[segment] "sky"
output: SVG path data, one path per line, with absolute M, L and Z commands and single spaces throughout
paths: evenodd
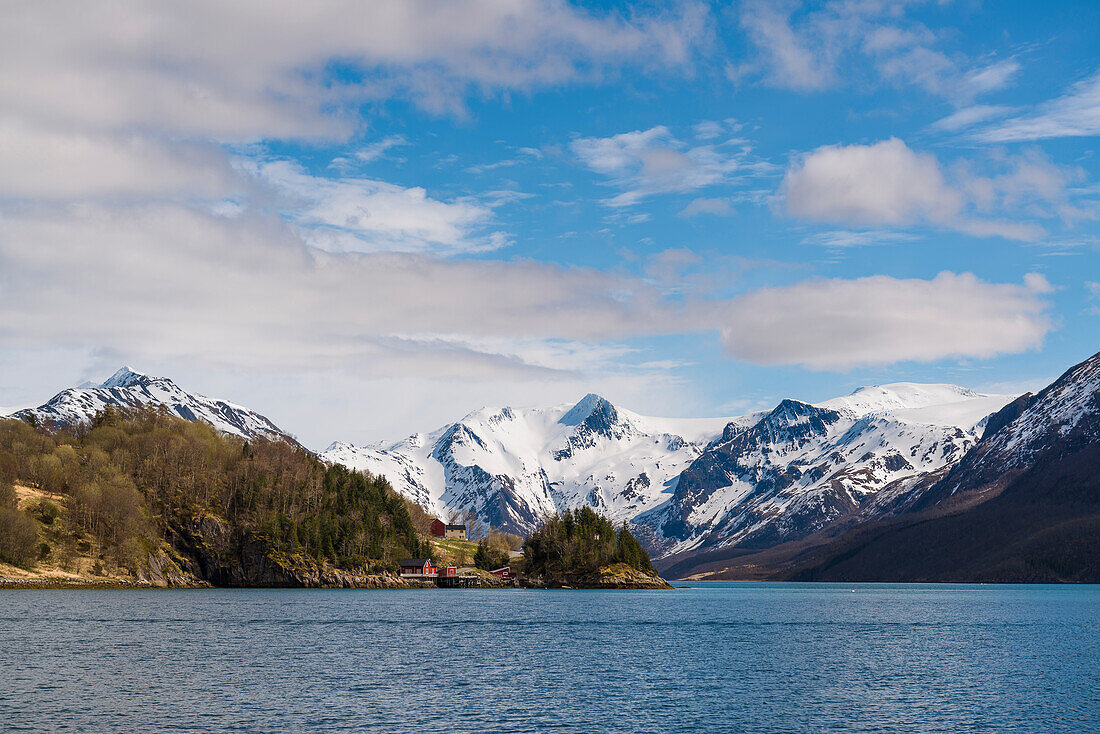
M 542 406 L 574 402 L 591 391 L 642 414 L 683 417 L 737 415 L 771 406 L 786 396 L 814 402 L 887 381 L 947 382 L 1001 394 L 1037 389 L 1100 349 L 1100 3 L 947 1 L 572 3 L 546 0 L 98 3 L 8 2 L 0 22 L 0 407 L 39 405 L 62 388 L 104 379 L 123 364 L 259 410 L 314 449 L 336 440 L 368 442 L 434 429 L 485 405 Z

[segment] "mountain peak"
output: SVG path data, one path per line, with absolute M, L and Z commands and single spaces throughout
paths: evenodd
M 97 413 L 109 405 L 128 410 L 148 406 L 165 406 L 170 414 L 189 421 L 203 421 L 220 431 L 246 439 L 261 437 L 295 443 L 293 438 L 279 429 L 267 418 L 260 414 L 232 403 L 185 391 L 168 378 L 147 376 L 125 365 L 99 386 L 64 389 L 45 404 L 20 411 L 14 417 L 24 418 L 32 415 L 43 424 L 69 427 L 89 423 Z
M 601 396 L 594 393 L 588 393 L 557 421 L 564 425 L 574 426 L 579 425 L 585 421 L 591 414 L 604 407 L 611 405 Z
M 104 382 L 99 386 L 103 388 L 128 387 L 143 379 L 147 379 L 148 376 L 132 369 L 128 366 L 123 366 Z

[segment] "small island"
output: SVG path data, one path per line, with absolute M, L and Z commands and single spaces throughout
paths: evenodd
M 643 589 L 671 589 L 670 585 L 656 574 L 647 553 L 624 523 L 617 531 L 611 521 L 586 506 L 576 511 L 568 511 L 554 516 L 527 538 L 524 544 L 524 572 L 523 585 L 533 588 Z

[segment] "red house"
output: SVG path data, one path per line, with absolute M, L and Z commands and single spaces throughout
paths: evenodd
M 400 564 L 400 575 L 403 577 L 427 577 L 434 578 L 438 576 L 439 570 L 433 566 L 430 559 L 403 559 Z
M 505 566 L 489 572 L 493 575 L 503 579 L 509 579 L 513 577 L 512 573 L 509 566 Z
M 430 528 L 430 534 L 435 537 L 444 537 L 446 532 L 446 526 L 439 518 L 432 521 Z

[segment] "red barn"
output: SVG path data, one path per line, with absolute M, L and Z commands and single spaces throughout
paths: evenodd
M 509 579 L 513 577 L 512 573 L 509 566 L 505 566 L 489 572 L 493 575 L 503 579 Z
M 403 559 L 400 564 L 400 575 L 403 577 L 438 577 L 438 569 L 433 566 L 430 559 Z
M 439 518 L 432 521 L 430 528 L 430 534 L 435 537 L 444 537 L 446 532 L 446 526 Z

